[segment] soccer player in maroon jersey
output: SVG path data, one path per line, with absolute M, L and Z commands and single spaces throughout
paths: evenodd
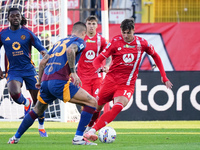
M 94 67 L 97 69 L 97 72 L 105 70 L 101 66 L 101 62 L 106 58 L 112 55 L 112 60 L 113 62 L 100 88 L 97 98 L 98 103 L 97 110 L 100 112 L 104 105 L 112 100 L 113 100 L 114 104 L 111 110 L 103 114 L 96 123 L 89 131 L 84 134 L 84 137 L 90 140 L 94 141 L 98 139 L 97 135 L 95 133 L 100 129 L 115 119 L 115 118 L 128 103 L 133 94 L 135 86 L 135 82 L 137 78 L 139 69 L 139 65 L 143 54 L 145 52 L 151 56 L 154 60 L 160 71 L 161 77 L 161 81 L 165 84 L 167 88 L 171 89 L 173 85 L 167 77 L 160 57 L 155 51 L 153 46 L 144 39 L 140 37 L 134 35 L 134 20 L 130 19 L 125 19 L 120 26 L 122 34 L 115 36 L 112 40 L 97 58 L 93 62 Z M 92 124 L 98 118 L 98 114 L 93 114 L 93 120 L 89 123 Z

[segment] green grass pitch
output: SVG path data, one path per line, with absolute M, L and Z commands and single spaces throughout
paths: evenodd
M 115 129 L 117 133 L 117 137 L 114 143 L 109 144 L 101 143 L 99 140 L 95 143 L 99 144 L 96 146 L 72 145 L 72 140 L 74 136 L 78 123 L 45 122 L 45 128 L 48 133 L 49 137 L 47 138 L 43 138 L 39 137 L 37 126 L 38 126 L 38 122 L 35 122 L 33 126 L 22 136 L 19 143 L 11 145 L 7 143 L 8 139 L 14 135 L 17 129 L 21 122 L 0 122 L 0 150 L 200 150 L 200 121 L 125 121 L 121 121 L 119 122 L 115 121 L 108 125 Z

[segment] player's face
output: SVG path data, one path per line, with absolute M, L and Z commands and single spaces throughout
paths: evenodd
M 121 31 L 123 38 L 125 42 L 129 42 L 133 41 L 134 37 L 134 29 L 130 30 L 128 30 L 122 31 L 121 29 Z
M 9 16 L 8 19 L 11 25 L 11 26 L 18 27 L 20 26 L 20 23 L 22 19 L 20 12 L 17 10 L 13 10 L 15 11 L 11 11 Z
M 94 33 L 96 33 L 97 26 L 98 26 L 96 21 L 94 20 L 90 20 L 92 21 L 88 21 L 86 22 L 87 32 L 91 34 Z

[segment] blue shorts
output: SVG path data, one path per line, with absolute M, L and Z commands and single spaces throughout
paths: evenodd
M 28 90 L 32 89 L 30 90 L 39 90 L 35 87 L 35 83 L 36 84 L 38 79 L 38 75 L 36 71 L 35 70 L 23 71 L 10 71 L 9 69 L 7 79 L 7 83 L 8 83 L 13 80 L 15 80 L 21 82 L 23 85 L 23 81 L 25 81 L 26 89 Z
M 48 81 L 43 81 L 41 85 L 40 91 L 38 93 L 38 97 L 37 97 L 40 102 L 44 104 L 50 104 L 55 100 L 58 98 L 64 102 L 66 103 L 67 102 L 76 94 L 80 87 L 76 86 L 69 80 L 70 81 L 58 80 L 50 80 Z

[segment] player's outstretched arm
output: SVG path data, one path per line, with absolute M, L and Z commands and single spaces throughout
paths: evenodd
M 165 84 L 167 88 L 171 89 L 173 85 L 169 79 L 167 77 L 164 69 L 163 64 L 159 55 L 155 52 L 153 55 L 151 55 L 154 60 L 156 64 L 159 69 L 161 76 L 161 81 Z

